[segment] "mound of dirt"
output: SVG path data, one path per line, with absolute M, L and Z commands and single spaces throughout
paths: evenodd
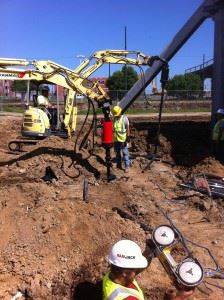
M 153 227 L 169 222 L 158 209 L 158 205 L 169 212 L 174 223 L 186 237 L 209 248 L 217 259 L 220 265 L 224 266 L 223 245 L 224 247 L 223 230 L 224 219 L 222 199 L 211 199 L 205 195 L 181 188 L 179 184 L 191 174 L 202 173 L 214 173 L 224 177 L 224 167 L 210 156 L 190 168 L 173 164 L 172 143 L 167 137 L 161 138 L 160 151 L 164 158 L 172 163 L 167 163 L 160 160 L 149 163 L 150 159 L 145 155 L 150 147 L 148 137 L 140 132 L 141 136 L 133 137 L 133 143 L 139 149 L 129 149 L 140 155 L 133 155 L 131 171 L 128 175 L 121 170 L 112 169 L 118 178 L 108 184 L 104 160 L 105 152 L 97 143 L 91 155 L 86 149 L 74 154 L 74 140 L 64 140 L 57 137 L 50 137 L 29 148 L 29 152 L 16 155 L 7 151 L 7 142 L 18 135 L 21 120 L 10 117 L 0 117 L 0 124 L 0 228 L 1 232 L 0 249 L 0 298 L 10 300 L 20 291 L 23 295 L 23 299 L 68 299 L 82 300 L 91 298 L 99 299 L 101 292 L 100 280 L 108 269 L 106 257 L 112 244 L 120 239 L 131 239 L 137 242 L 144 251 L 146 240 L 151 236 L 140 227 L 141 222 Z M 139 275 L 139 282 L 145 291 L 146 299 L 163 299 L 164 290 L 172 283 L 156 257 L 148 269 Z M 208 286 L 201 285 L 200 290 L 195 290 L 194 299 L 223 299 L 223 290 L 211 285 L 223 285 L 222 280 L 208 280 Z M 210 263 L 208 256 L 197 248 L 193 252 L 206 264 Z M 114 208 L 119 208 L 132 215 L 138 222 L 123 218 Z M 47 168 L 52 170 L 56 177 L 51 180 L 45 180 Z

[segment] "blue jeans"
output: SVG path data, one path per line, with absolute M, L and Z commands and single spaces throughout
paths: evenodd
M 125 168 L 128 168 L 130 165 L 129 154 L 127 144 L 126 142 L 114 142 L 114 149 L 116 156 L 116 162 L 117 166 L 121 166 L 122 161 L 122 157 L 124 162 Z

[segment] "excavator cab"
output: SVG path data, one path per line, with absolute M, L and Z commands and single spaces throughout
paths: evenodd
M 30 100 L 31 95 L 31 91 L 29 86 L 31 81 L 28 81 L 27 86 L 27 105 L 26 103 L 27 108 L 24 113 L 22 126 L 21 131 L 22 136 L 35 139 L 39 139 L 47 137 L 53 133 L 53 129 L 55 131 L 60 128 L 57 116 L 56 114 L 56 123 L 52 129 L 52 115 L 48 109 L 48 108 L 43 105 L 42 106 L 38 104 L 38 96 L 40 96 L 40 92 L 43 88 L 43 83 L 38 82 L 36 85 L 36 93 L 32 95 L 32 103 Z M 49 90 L 49 86 L 45 83 L 44 88 Z M 57 96 L 57 107 L 59 107 L 58 98 Z M 58 109 L 53 108 L 56 110 Z
M 50 85 L 50 83 L 46 82 L 39 82 L 34 84 L 36 84 L 36 88 L 35 92 L 31 92 L 28 86 L 27 89 L 27 97 L 26 108 L 24 113 L 23 118 L 21 129 L 21 136 L 9 142 L 8 146 L 11 151 L 15 152 L 20 151 L 18 152 L 24 151 L 24 146 L 34 145 L 40 140 L 46 138 L 50 136 L 58 136 L 65 139 L 71 136 L 75 130 L 76 124 L 77 106 L 76 108 L 75 93 L 72 91 L 67 91 L 66 97 L 63 101 L 59 101 L 58 92 L 57 94 L 58 89 L 56 86 L 51 84 L 51 85 L 54 88 L 50 89 L 55 91 L 54 96 L 56 93 L 56 99 L 49 99 L 53 107 L 48 108 L 43 106 L 38 103 L 38 96 L 40 96 L 43 85 Z
M 50 83 L 46 82 L 38 82 L 36 89 L 36 93 L 32 95 L 32 100 L 30 100 L 31 93 L 29 88 L 28 91 L 28 95 L 27 108 L 24 113 L 21 134 L 25 137 L 40 139 L 47 137 L 51 135 L 54 135 L 66 138 L 66 137 L 71 136 L 75 128 L 75 123 L 70 120 L 66 119 L 66 110 L 70 109 L 76 111 L 68 114 L 73 117 L 76 121 L 76 116 L 77 110 L 74 103 L 74 99 L 70 98 L 75 94 L 72 95 L 68 92 L 66 97 L 70 97 L 68 102 L 66 98 L 64 101 L 59 101 L 58 92 L 58 88 L 54 85 L 50 85 L 54 87 L 52 89 L 56 95 L 56 100 L 46 98 L 49 100 L 50 106 L 47 106 L 38 102 L 38 96 L 42 97 L 41 90 L 44 96 L 43 90 L 47 88 Z M 71 104 L 71 107 L 68 108 L 63 102 Z M 65 106 L 63 112 L 60 112 L 60 107 Z

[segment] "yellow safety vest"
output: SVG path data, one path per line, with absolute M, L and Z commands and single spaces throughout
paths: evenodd
M 114 141 L 117 142 L 125 142 L 127 137 L 127 131 L 125 127 L 124 118 L 123 114 L 120 118 L 114 120 L 113 126 L 114 128 Z
M 128 296 L 132 296 L 135 297 L 140 300 L 144 300 L 144 296 L 142 291 L 136 281 L 137 280 L 133 280 L 133 284 L 137 287 L 137 290 L 130 288 L 125 287 L 119 284 L 113 282 L 109 277 L 109 273 L 108 273 L 104 276 L 103 281 L 103 300 L 121 300 L 127 298 Z
M 220 127 L 221 123 L 224 123 L 224 118 L 222 119 L 220 119 L 215 125 L 212 132 L 212 140 L 214 141 L 218 141 L 218 140 L 220 133 Z M 224 141 L 224 129 L 219 140 L 220 141 Z

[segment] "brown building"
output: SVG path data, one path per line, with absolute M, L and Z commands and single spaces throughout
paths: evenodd
M 0 96 L 13 97 L 15 96 L 15 92 L 12 91 L 12 87 L 13 81 L 9 80 L 0 80 Z
M 97 81 L 102 88 L 106 91 L 108 91 L 108 88 L 106 86 L 106 82 L 108 78 L 109 77 L 93 77 L 89 79 L 94 82 L 95 82 Z

